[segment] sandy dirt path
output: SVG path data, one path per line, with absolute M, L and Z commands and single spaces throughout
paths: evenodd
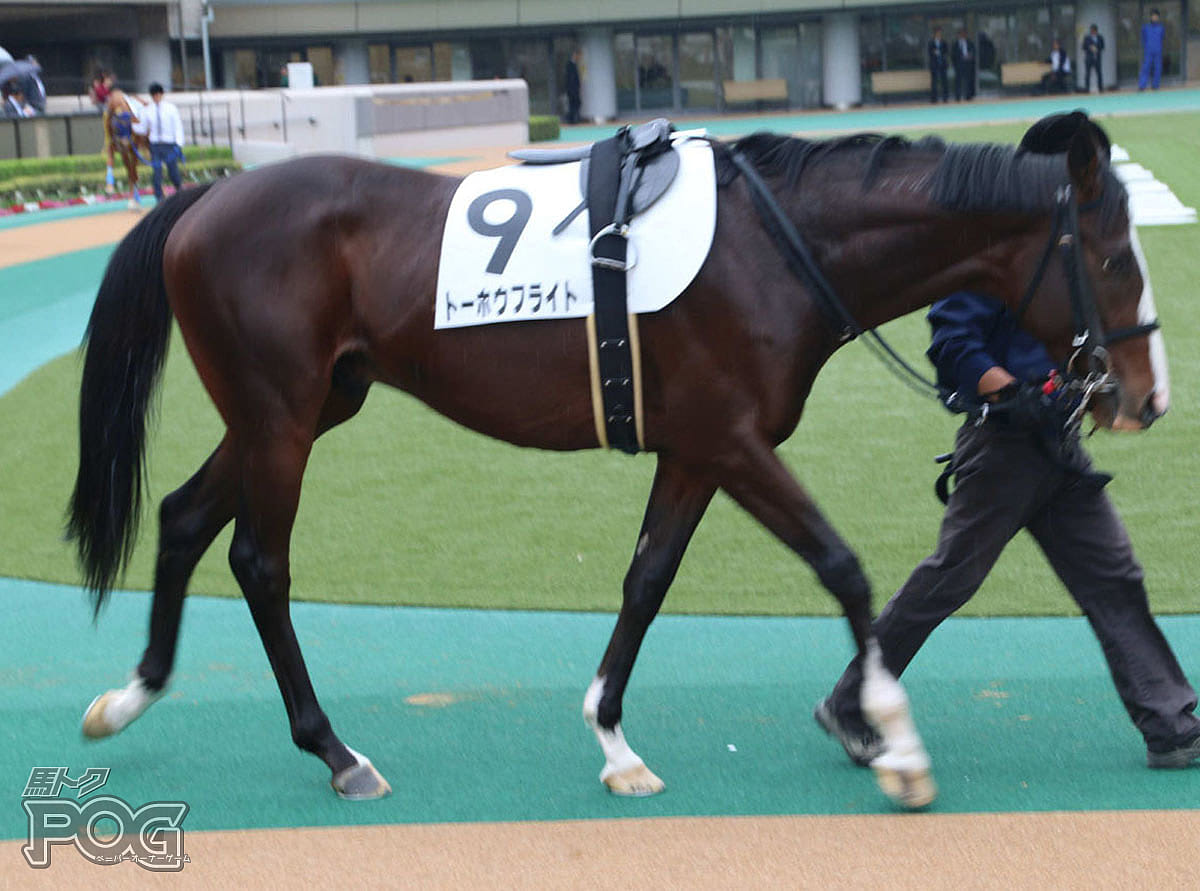
M 827 891 L 852 888 L 923 889 L 1176 889 L 1195 888 L 1200 859 L 1200 811 L 1129 812 L 670 819 L 533 823 L 419 825 L 200 833 L 186 833 L 184 848 L 190 860 L 181 873 L 166 878 L 172 887 L 369 887 L 473 889 L 552 888 L 708 889 L 817 888 Z M 0 885 L 12 879 L 22 887 L 142 887 L 152 878 L 130 862 L 101 868 L 68 847 L 55 848 L 49 869 L 34 871 L 22 861 L 19 841 L 0 844 Z

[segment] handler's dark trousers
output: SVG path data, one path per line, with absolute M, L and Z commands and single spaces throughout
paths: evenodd
M 887 668 L 899 677 L 933 630 L 974 595 L 1007 544 L 1022 527 L 1028 529 L 1087 618 L 1100 643 L 1121 701 L 1152 751 L 1170 751 L 1200 734 L 1200 721 L 1192 714 L 1198 700 L 1149 610 L 1141 568 L 1134 557 L 1129 536 L 1104 491 L 1074 472 L 1050 461 L 1031 433 L 987 423 L 979 427 L 967 423 L 956 434 L 956 485 L 950 497 L 935 552 L 923 561 L 886 605 L 874 624 Z M 830 701 L 842 722 L 861 727 L 863 719 L 859 703 L 861 667 L 856 659 L 839 679 Z M 1092 469 L 1087 455 L 1078 447 L 1070 463 L 1081 472 Z
M 173 143 L 151 143 L 151 160 L 153 175 L 153 187 L 155 196 L 158 201 L 162 201 L 164 196 L 163 185 L 163 167 L 165 163 L 171 181 L 177 190 L 181 188 L 182 180 L 178 164 L 177 146 Z

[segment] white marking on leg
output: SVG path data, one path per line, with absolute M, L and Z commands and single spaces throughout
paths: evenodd
M 141 677 L 135 677 L 126 687 L 108 691 L 95 699 L 84 714 L 83 731 L 87 737 L 98 738 L 118 733 L 139 717 L 152 704 L 164 695 L 167 685 L 157 691 L 149 690 Z
M 1156 330 L 1149 337 L 1150 360 L 1155 382 L 1155 390 L 1153 398 L 1153 407 L 1158 414 L 1164 414 L 1169 406 L 1169 394 L 1170 386 L 1165 344 L 1161 330 Z M 1131 245 L 1144 282 L 1144 288 L 1139 302 L 1138 323 L 1146 323 L 1156 320 L 1157 313 L 1148 266 L 1135 227 L 1131 224 L 1130 232 Z
M 910 715 L 908 697 L 899 681 L 884 667 L 878 642 L 872 639 L 868 641 L 861 692 L 861 706 L 865 717 L 884 740 L 884 752 L 871 762 L 871 766 L 897 770 L 927 770 L 931 763 Z
M 642 759 L 630 748 L 625 739 L 619 723 L 610 730 L 600 726 L 598 719 L 598 707 L 604 691 L 604 676 L 597 676 L 590 685 L 584 699 L 583 710 L 584 719 L 592 728 L 605 755 L 606 763 L 600 774 L 601 782 L 612 776 L 644 765 Z

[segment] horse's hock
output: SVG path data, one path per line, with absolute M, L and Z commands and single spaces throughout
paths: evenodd
M 244 164 L 262 163 L 305 154 L 333 153 L 380 157 L 462 150 L 463 144 L 474 147 L 511 146 L 528 142 L 529 90 L 523 79 L 484 81 L 327 87 L 297 90 L 207 93 L 208 104 L 230 103 L 234 120 L 233 148 L 235 159 Z

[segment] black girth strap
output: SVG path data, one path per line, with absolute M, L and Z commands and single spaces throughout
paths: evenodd
M 590 231 L 593 241 L 591 250 L 596 347 L 604 420 L 609 446 L 633 455 L 639 451 L 635 418 L 634 375 L 628 320 L 626 283 L 627 243 L 624 224 L 628 206 L 628 195 L 617 195 L 623 180 L 632 192 L 631 176 L 622 176 L 621 166 L 626 157 L 627 132 L 623 129 L 616 137 L 595 143 L 591 150 L 587 198 Z

